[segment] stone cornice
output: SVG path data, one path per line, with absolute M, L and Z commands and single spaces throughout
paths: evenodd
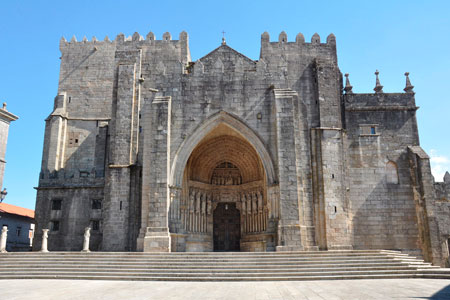
M 11 113 L 6 110 L 0 108 L 0 119 L 2 119 L 8 122 L 14 121 L 18 119 L 19 117 Z
M 417 106 L 389 106 L 383 105 L 385 106 L 379 105 L 381 106 L 368 106 L 350 107 L 346 107 L 345 110 L 348 111 L 352 111 L 356 112 L 361 111 L 415 111 L 419 109 L 419 107 Z

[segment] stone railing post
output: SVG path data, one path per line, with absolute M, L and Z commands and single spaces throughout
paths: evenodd
M 0 251 L 1 253 L 5 253 L 7 252 L 6 250 L 7 234 L 8 228 L 7 226 L 3 226 L 2 229 L 0 244 Z
M 90 232 L 91 228 L 86 226 L 84 235 L 83 250 L 80 252 L 90 252 L 89 247 L 90 236 Z
M 42 229 L 43 234 L 42 235 L 42 244 L 40 252 L 49 252 L 47 248 L 48 235 L 49 229 Z

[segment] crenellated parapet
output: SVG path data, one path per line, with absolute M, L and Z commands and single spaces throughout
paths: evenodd
M 288 52 L 297 53 L 302 53 L 302 55 L 308 55 L 308 51 L 311 56 L 329 57 L 328 56 L 335 58 L 336 56 L 336 39 L 333 33 L 328 36 L 325 43 L 322 43 L 320 36 L 316 33 L 311 37 L 310 42 L 305 42 L 305 38 L 302 33 L 298 33 L 294 41 L 289 42 L 286 32 L 282 31 L 278 37 L 278 41 L 270 41 L 270 35 L 265 31 L 261 36 L 261 53 L 260 58 L 265 59 L 271 55 L 275 54 L 277 52 L 284 53 Z
M 138 43 L 142 45 L 144 44 L 148 45 L 151 44 L 170 43 L 174 44 L 185 43 L 188 41 L 188 34 L 184 31 L 179 34 L 179 40 L 172 40 L 172 35 L 168 32 L 164 33 L 161 40 L 157 40 L 154 33 L 150 32 L 144 37 L 137 32 L 132 35 L 127 37 L 123 33 L 119 33 L 112 41 L 107 35 L 103 40 L 99 40 L 94 36 L 89 40 L 85 35 L 79 42 L 75 35 L 68 41 L 65 37 L 61 37 L 60 42 L 60 48 L 61 52 L 65 47 L 72 45 L 81 45 L 92 46 L 108 44 L 123 44 Z
M 103 40 L 99 40 L 94 36 L 89 40 L 84 36 L 80 42 L 74 35 L 68 42 L 63 36 L 60 40 L 60 49 L 63 59 L 65 54 L 70 52 L 73 57 L 74 51 L 84 57 L 92 56 L 94 54 L 99 51 L 103 57 L 110 55 L 111 51 L 120 50 L 139 49 L 144 48 L 153 49 L 156 51 L 169 51 L 178 53 L 179 60 L 185 63 L 190 62 L 189 39 L 188 34 L 184 31 L 179 34 L 179 40 L 172 40 L 172 36 L 169 32 L 165 32 L 160 40 L 155 38 L 155 34 L 151 31 L 144 37 L 137 32 L 130 36 L 126 36 L 122 33 L 118 34 L 112 41 L 107 35 Z
M 305 42 L 305 38 L 303 34 L 302 33 L 298 33 L 294 42 L 290 42 L 288 41 L 288 37 L 285 31 L 283 31 L 279 34 L 278 39 L 278 41 L 272 42 L 270 40 L 270 35 L 266 32 L 264 32 L 261 36 L 261 44 L 267 44 L 269 43 L 273 45 L 278 44 L 287 44 L 294 45 L 292 44 L 303 45 L 321 45 L 336 46 L 336 39 L 333 33 L 329 34 L 327 38 L 325 43 L 321 43 L 321 41 L 320 37 L 318 33 L 315 33 L 311 38 L 310 43 Z

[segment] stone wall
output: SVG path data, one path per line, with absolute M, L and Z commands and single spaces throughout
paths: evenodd
M 415 207 L 411 188 L 410 169 L 407 153 L 407 146 L 419 144 L 415 114 L 416 108 L 413 94 L 348 94 L 344 96 L 346 130 L 348 139 L 346 153 L 346 159 L 348 164 L 346 189 L 350 205 L 351 216 L 353 231 L 353 244 L 356 249 L 387 249 L 418 250 L 418 232 Z M 396 168 L 398 181 L 388 181 L 386 170 L 390 163 Z
M 450 249 L 450 175 L 447 171 L 442 182 L 436 182 L 434 186 L 436 193 L 435 211 L 439 230 L 439 251 L 441 252 L 442 258 L 440 265 L 450 267 L 449 255 Z
M 3 107 L 0 110 L 0 188 L 3 188 L 3 181 L 6 162 L 5 158 L 7 145 L 9 128 L 10 122 L 18 119 L 18 117 L 11 113 L 7 111 L 6 107 L 6 103 L 3 103 Z

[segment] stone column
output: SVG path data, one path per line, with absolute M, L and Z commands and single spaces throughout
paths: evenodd
M 3 226 L 2 229 L 0 244 L 0 253 L 4 253 L 8 252 L 6 250 L 7 236 L 8 228 L 7 226 Z
M 89 248 L 90 236 L 90 232 L 91 228 L 90 227 L 86 227 L 85 229 L 83 245 L 83 250 L 80 252 L 90 252 Z
M 147 214 L 147 225 L 143 242 L 143 248 L 144 252 L 171 252 L 171 243 L 168 224 L 169 214 L 170 193 L 168 184 L 170 171 L 170 151 L 171 97 L 160 97 L 156 96 L 152 103 L 146 103 L 144 119 L 144 143 L 143 166 L 144 171 L 143 175 L 142 192 L 142 201 L 148 203 L 148 212 L 142 211 Z
M 49 229 L 42 229 L 42 241 L 41 248 L 40 252 L 45 252 L 43 253 L 49 252 L 47 248 L 48 240 L 48 235 Z
M 299 216 L 299 207 L 296 160 L 295 137 L 296 139 L 295 131 L 294 116 L 295 112 L 293 100 L 298 96 L 293 90 L 282 90 L 274 89 L 275 102 L 276 134 L 279 174 L 279 194 L 280 192 L 279 205 L 278 242 L 277 251 L 299 251 L 303 249 L 301 242 Z
M 181 189 L 177 187 L 170 187 L 170 201 L 169 206 L 170 206 L 169 210 L 170 214 L 169 223 L 170 233 L 174 233 L 178 232 L 181 228 L 182 224 L 181 223 L 182 219 L 181 214 Z

